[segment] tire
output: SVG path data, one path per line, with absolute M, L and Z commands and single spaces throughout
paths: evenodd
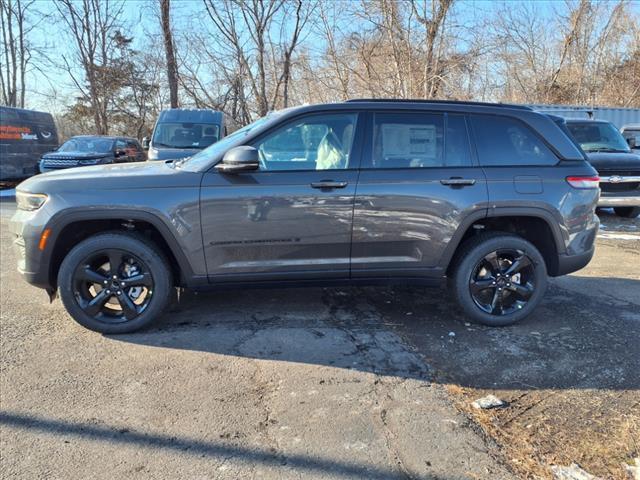
M 513 324 L 523 319 L 533 312 L 542 299 L 547 285 L 547 273 L 545 261 L 534 245 L 520 237 L 509 233 L 489 232 L 472 237 L 463 244 L 452 267 L 453 280 L 452 285 L 454 295 L 460 307 L 468 317 L 479 323 L 490 326 L 504 326 Z M 511 266 L 521 269 L 508 274 Z
M 70 251 L 63 260 L 58 275 L 58 283 L 61 300 L 67 311 L 76 322 L 89 329 L 105 334 L 129 333 L 143 328 L 151 324 L 165 309 L 171 297 L 173 287 L 171 271 L 167 260 L 153 243 L 141 236 L 116 232 L 95 235 L 81 242 Z M 115 272 L 117 279 L 112 278 Z
M 614 207 L 614 211 L 616 215 L 621 217 L 628 218 L 636 218 L 639 214 L 640 216 L 640 207 Z

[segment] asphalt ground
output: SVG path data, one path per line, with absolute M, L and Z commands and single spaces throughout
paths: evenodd
M 95 334 L 73 323 L 58 299 L 50 305 L 45 293 L 26 284 L 19 278 L 7 223 L 15 206 L 8 200 L 0 202 L 0 446 L 2 478 L 303 478 L 432 479 L 515 478 L 533 475 L 550 476 L 550 465 L 577 462 L 593 474 L 621 478 L 622 465 L 640 450 L 640 219 L 622 221 L 604 211 L 596 256 L 585 270 L 552 281 L 542 305 L 533 315 L 516 326 L 494 329 L 469 323 L 442 290 L 411 287 L 317 288 L 185 293 L 154 327 L 139 333 L 114 336 Z M 487 393 L 498 394 L 509 406 L 498 411 L 476 412 L 468 406 L 472 400 Z

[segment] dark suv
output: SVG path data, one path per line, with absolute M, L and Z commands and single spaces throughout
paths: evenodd
M 585 152 L 589 161 L 599 174 L 601 194 L 597 207 L 613 207 L 616 214 L 621 217 L 634 218 L 640 215 L 640 154 L 633 151 L 621 133 L 610 122 L 595 120 L 566 120 L 566 125 L 571 134 Z
M 186 160 L 90 167 L 36 176 L 19 185 L 17 193 L 18 210 L 10 222 L 19 254 L 19 268 L 28 282 L 47 290 L 52 298 L 58 288 L 64 305 L 75 320 L 93 330 L 112 333 L 129 332 L 148 325 L 163 312 L 175 286 L 192 288 L 285 285 L 388 283 L 394 281 L 427 284 L 446 284 L 468 316 L 486 325 L 507 325 L 526 317 L 542 299 L 549 275 L 558 276 L 580 269 L 590 261 L 599 224 L 594 212 L 599 194 L 597 174 L 576 145 L 553 120 L 526 107 L 477 103 L 357 100 L 338 104 L 303 106 L 269 114 Z
M 142 148 L 136 139 L 123 137 L 85 135 L 72 137 L 60 146 L 57 150 L 44 154 L 40 162 L 40 172 L 43 173 L 55 170 L 85 166 L 142 161 L 146 159 Z

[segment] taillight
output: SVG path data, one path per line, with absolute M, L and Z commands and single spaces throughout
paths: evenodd
M 587 189 L 598 188 L 600 179 L 598 176 L 570 176 L 565 179 L 573 188 L 582 189 Z

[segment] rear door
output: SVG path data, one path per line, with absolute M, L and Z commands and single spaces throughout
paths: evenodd
M 214 169 L 204 175 L 201 191 L 201 222 L 207 268 L 211 282 L 312 279 L 319 278 L 347 278 L 349 274 L 353 205 L 361 150 L 352 147 L 363 142 L 354 140 L 358 135 L 358 113 L 341 111 L 335 113 L 307 114 L 275 127 L 249 144 L 258 149 L 261 159 L 260 170 L 233 174 L 221 173 Z
M 409 111 L 380 112 L 372 113 L 368 149 L 364 155 L 355 201 L 352 255 L 352 277 L 438 275 L 442 273 L 443 255 L 452 238 L 465 219 L 480 218 L 486 214 L 487 192 L 485 178 L 472 155 L 465 115 L 439 112 Z
M 488 184 L 489 201 L 492 208 L 492 215 L 507 214 L 515 208 L 523 207 L 544 209 L 553 215 L 556 206 L 571 206 L 564 201 L 567 187 L 565 177 L 575 173 L 575 164 L 568 162 L 559 165 L 559 158 L 546 143 L 543 138 L 525 123 L 515 118 L 505 116 L 473 114 L 469 116 L 479 161 L 485 173 Z

